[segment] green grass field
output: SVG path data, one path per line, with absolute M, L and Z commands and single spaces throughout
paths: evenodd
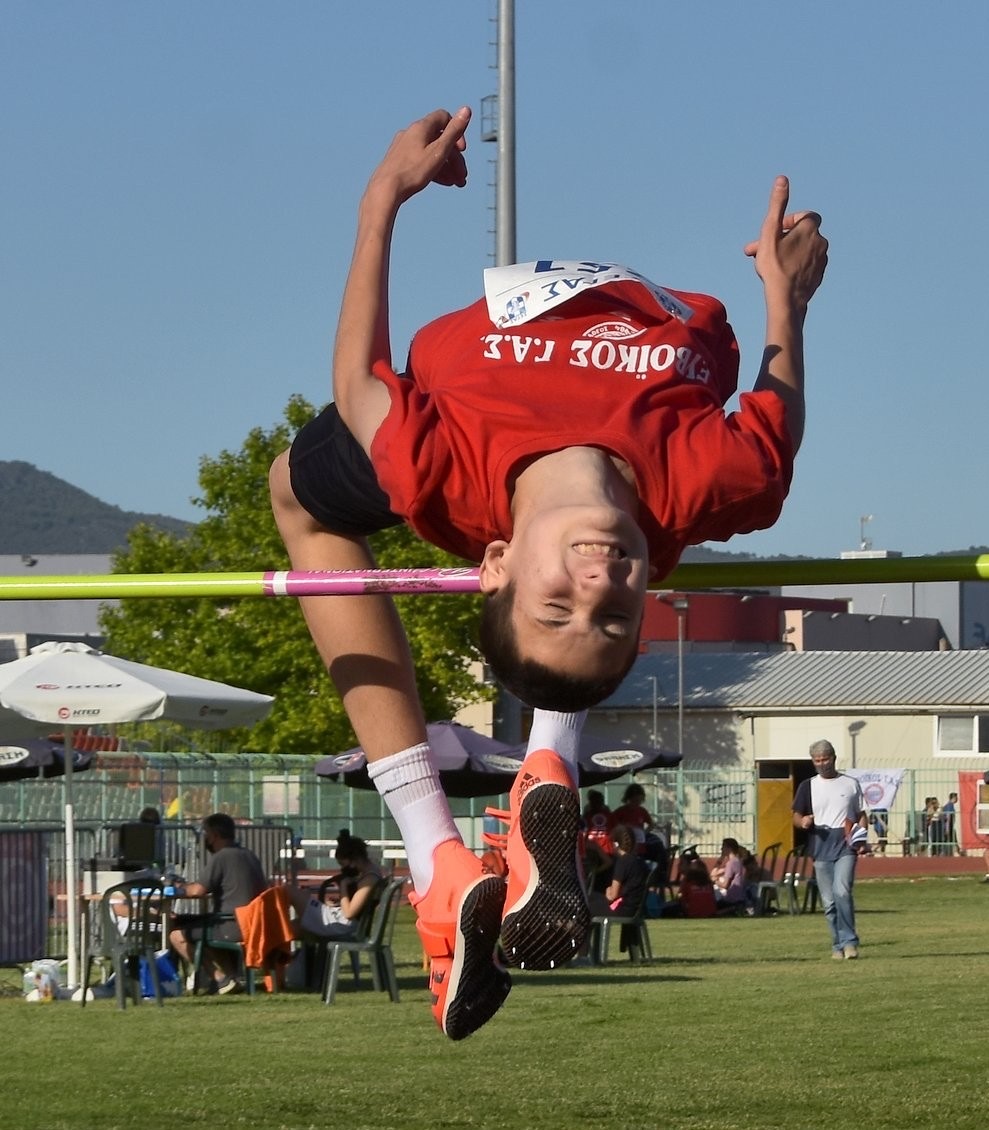
M 979 1130 L 987 1123 L 982 1101 L 987 1075 L 987 887 L 969 878 L 862 882 L 857 889 L 862 956 L 857 962 L 833 962 L 822 915 L 758 919 L 666 920 L 649 923 L 656 962 L 633 968 L 613 944 L 611 965 L 516 975 L 513 993 L 498 1016 L 469 1040 L 450 1044 L 432 1024 L 410 910 L 406 907 L 395 938 L 403 1000 L 353 988 L 348 970 L 332 1008 L 308 994 L 219 998 L 187 997 L 119 1012 L 113 1002 L 33 1004 L 11 993 L 0 999 L 0 1125 L 8 1130 L 147 1127 L 366 1128 L 669 1128 L 733 1130 L 944 1127 Z

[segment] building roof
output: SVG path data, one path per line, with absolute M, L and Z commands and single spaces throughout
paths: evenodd
M 989 709 L 989 649 L 973 650 L 917 652 L 685 652 L 683 656 L 684 706 L 689 709 L 752 711 L 801 708 L 912 709 L 924 708 Z M 646 708 L 654 702 L 665 711 L 678 704 L 678 657 L 674 652 L 641 656 L 617 692 L 601 704 L 601 709 Z

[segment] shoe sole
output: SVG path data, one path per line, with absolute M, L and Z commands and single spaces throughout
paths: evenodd
M 532 787 L 522 800 L 519 818 L 521 838 L 529 856 L 529 884 L 521 899 L 506 913 L 502 923 L 502 945 L 509 965 L 532 970 L 549 970 L 566 963 L 579 953 L 590 925 L 590 916 L 576 861 L 576 845 L 580 814 L 577 793 L 564 785 L 550 782 Z
M 511 989 L 511 980 L 508 972 L 495 962 L 494 955 L 498 943 L 505 893 L 505 881 L 497 876 L 484 876 L 467 889 L 461 902 L 447 1000 L 441 1023 L 442 1030 L 451 1040 L 460 1040 L 472 1034 L 493 1017 L 503 1004 Z

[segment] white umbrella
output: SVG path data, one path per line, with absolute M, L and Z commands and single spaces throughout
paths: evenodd
M 45 642 L 31 649 L 29 656 L 0 665 L 0 725 L 18 718 L 40 726 L 62 725 L 67 737 L 72 727 L 167 719 L 184 725 L 213 730 L 252 725 L 269 714 L 273 697 L 178 672 L 123 660 L 97 651 L 84 644 Z M 71 758 L 65 773 L 66 873 L 68 900 L 68 980 L 75 985 L 78 960 L 77 873 L 75 856 Z

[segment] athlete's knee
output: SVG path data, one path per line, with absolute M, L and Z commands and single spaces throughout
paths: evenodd
M 281 529 L 283 521 L 299 514 L 302 508 L 292 487 L 289 466 L 289 451 L 285 450 L 276 457 L 269 468 L 269 492 L 271 506 L 277 523 Z

